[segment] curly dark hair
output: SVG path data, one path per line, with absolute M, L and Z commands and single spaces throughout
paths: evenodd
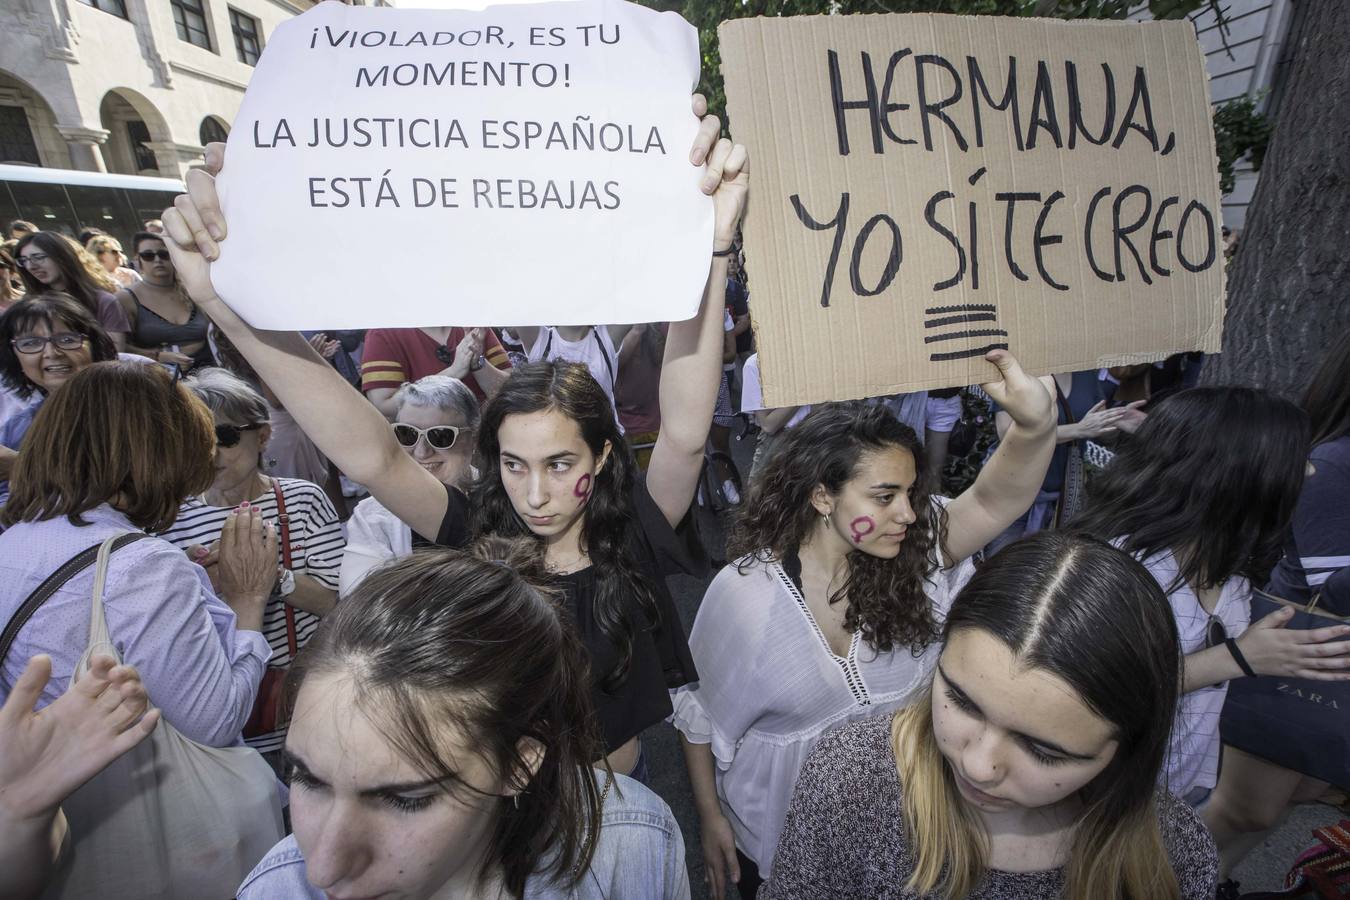
M 937 639 L 938 630 L 925 587 L 926 577 L 940 566 L 940 547 L 946 542 L 946 509 L 932 501 L 933 479 L 917 435 L 883 406 L 860 403 L 839 403 L 814 411 L 802 424 L 784 434 L 763 472 L 753 482 L 750 494 L 733 523 L 728 552 L 741 572 L 755 562 L 766 562 L 796 552 L 820 518 L 810 499 L 817 485 L 836 495 L 855 475 L 864 454 L 896 447 L 912 454 L 917 475 L 910 499 L 917 519 L 909 529 L 896 559 L 882 559 L 856 549 L 847 556 L 849 574 L 843 585 L 828 599 L 831 604 L 848 599 L 844 625 L 850 633 L 857 632 L 878 652 L 888 652 L 898 645 L 907 645 L 916 653 Z
M 479 425 L 476 453 L 482 470 L 470 493 L 476 536 L 536 537 L 515 509 L 501 480 L 499 429 L 507 415 L 556 410 L 577 423 L 586 444 L 598 459 L 608 441 L 611 450 L 605 466 L 596 474 L 582 524 L 581 542 L 595 569 L 598 590 L 593 609 L 601 631 L 620 653 L 612 671 L 598 674 L 602 688 L 610 692 L 625 681 L 631 665 L 633 638 L 637 627 L 654 627 L 660 620 L 654 593 L 640 572 L 629 533 L 636 527 L 631 497 L 637 469 L 618 428 L 609 397 L 584 365 L 560 361 L 531 363 L 513 368 L 510 378 L 484 408 Z M 631 614 L 633 604 L 647 622 L 636 624 Z

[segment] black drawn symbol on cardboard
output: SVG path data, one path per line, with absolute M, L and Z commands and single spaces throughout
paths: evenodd
M 929 361 L 943 361 L 983 356 L 992 349 L 1008 349 L 1007 341 L 988 341 L 989 338 L 1006 338 L 1008 333 L 1000 328 L 979 327 L 979 323 L 988 322 L 997 324 L 997 312 L 992 304 L 967 304 L 925 308 L 926 319 L 924 325 L 926 333 L 924 337 L 924 344 L 940 344 L 951 341 L 968 341 L 972 343 L 964 349 L 930 353 Z

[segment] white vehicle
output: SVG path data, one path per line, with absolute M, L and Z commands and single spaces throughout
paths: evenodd
M 0 164 L 0 229 L 17 218 L 30 221 L 43 230 L 58 231 L 74 238 L 85 228 L 97 228 L 117 238 L 130 255 L 130 240 L 146 220 L 159 218 L 177 194 L 184 192 L 184 184 L 178 179 L 124 175 L 29 166 Z

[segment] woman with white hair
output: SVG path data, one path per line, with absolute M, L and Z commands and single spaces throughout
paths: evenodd
M 477 399 L 467 385 L 451 376 L 431 375 L 402 385 L 393 398 L 395 413 L 392 425 L 395 437 L 404 450 L 443 484 L 463 487 L 470 479 L 472 450 L 480 412 Z M 433 542 L 414 534 L 410 528 L 372 496 L 360 502 L 347 523 L 347 542 L 341 565 L 339 594 L 344 597 L 375 567 L 391 559 L 408 555 L 417 546 L 430 546 Z
M 268 477 L 259 468 L 270 437 L 269 408 L 265 399 L 248 383 L 224 369 L 207 366 L 182 382 L 212 411 L 215 427 L 214 481 L 206 491 L 183 502 L 173 526 L 159 535 L 184 551 L 215 580 L 219 541 L 227 516 L 237 508 L 258 508 L 264 520 L 276 527 L 279 544 L 277 577 L 264 610 L 262 631 L 272 649 L 271 658 L 252 713 L 244 728 L 245 740 L 277 768 L 286 731 L 280 700 L 282 683 L 292 660 L 336 602 L 338 574 L 345 539 L 335 509 L 321 487 L 300 479 Z

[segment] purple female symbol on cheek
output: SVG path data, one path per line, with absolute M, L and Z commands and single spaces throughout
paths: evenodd
M 592 475 L 589 472 L 581 476 L 574 487 L 574 496 L 578 497 L 584 505 L 588 500 L 591 492 Z
M 850 527 L 852 534 L 852 538 L 855 544 L 859 544 L 862 538 L 874 531 L 876 526 L 874 520 L 867 516 L 860 516 L 850 522 Z

